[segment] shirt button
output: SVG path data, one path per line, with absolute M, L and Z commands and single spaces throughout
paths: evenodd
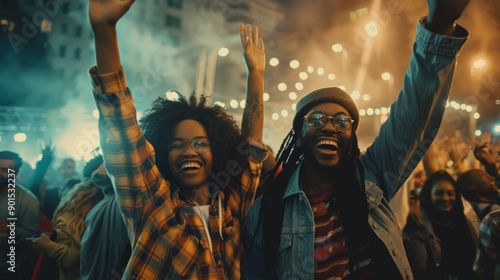
M 217 262 L 218 265 L 221 265 L 222 263 L 223 262 L 219 259 Z
M 315 214 L 316 213 L 318 209 L 317 207 L 313 207 L 312 210 Z
M 394 255 L 397 256 L 399 255 L 399 253 L 398 249 L 394 249 L 393 252 Z
M 371 196 L 368 198 L 369 201 L 374 202 L 375 201 L 375 197 Z
M 334 250 L 333 246 L 330 246 L 328 250 L 329 250 L 329 251 L 331 254 Z

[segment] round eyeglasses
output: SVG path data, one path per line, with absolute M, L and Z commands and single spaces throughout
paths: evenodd
M 186 142 L 179 140 L 173 140 L 168 147 L 171 152 L 173 151 L 179 153 L 184 153 L 187 149 L 187 145 L 190 145 L 195 152 L 199 154 L 203 154 L 209 151 L 210 151 L 210 143 L 206 137 L 201 137 L 203 138 L 197 138 L 195 139 L 191 142 Z
M 320 129 L 325 126 L 328 119 L 331 119 L 334 126 L 338 133 L 342 133 L 347 131 L 351 128 L 353 121 L 349 116 L 342 113 L 337 114 L 334 116 L 327 116 L 322 112 L 318 110 L 312 110 L 308 114 L 304 116 L 305 121 L 308 127 L 312 129 Z

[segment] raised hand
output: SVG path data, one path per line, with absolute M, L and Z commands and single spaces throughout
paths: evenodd
M 436 33 L 441 34 L 451 35 L 452 28 L 455 21 L 460 17 L 467 6 L 470 0 L 427 0 L 429 11 L 429 15 L 428 13 L 426 28 Z
M 53 156 L 55 148 L 55 147 L 52 146 L 52 141 L 53 140 L 49 139 L 40 144 L 40 150 L 43 157 L 52 156 Z
M 89 0 L 89 17 L 91 25 L 95 28 L 102 26 L 114 26 L 123 15 L 128 11 L 135 0 Z
M 252 27 L 249 23 L 245 26 L 242 22 L 240 25 L 240 31 L 241 43 L 243 51 L 243 57 L 248 71 L 259 71 L 263 72 L 265 69 L 266 60 L 265 62 L 265 52 L 263 39 L 259 37 L 257 25 Z

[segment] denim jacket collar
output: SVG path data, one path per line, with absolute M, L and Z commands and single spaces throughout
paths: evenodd
M 297 165 L 297 166 L 295 170 L 289 180 L 288 185 L 284 194 L 283 199 L 286 199 L 287 197 L 295 195 L 301 192 L 302 192 L 302 187 L 300 181 L 300 172 L 302 165 L 303 161 L 300 161 Z

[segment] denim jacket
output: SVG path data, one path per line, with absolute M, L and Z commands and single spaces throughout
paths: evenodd
M 462 27 L 458 26 L 453 34 L 460 37 L 450 37 L 438 35 L 426 30 L 420 22 L 417 27 L 417 33 L 409 68 L 405 75 L 404 85 L 397 100 L 392 104 L 389 118 L 381 127 L 378 137 L 361 157 L 365 172 L 366 197 L 369 205 L 369 214 L 368 221 L 375 235 L 382 241 L 403 279 L 413 279 L 402 241 L 401 231 L 389 206 L 388 202 L 399 189 L 415 168 L 432 142 L 440 126 L 448 97 L 456 63 L 456 56 L 469 33 Z M 276 270 L 279 279 L 314 279 L 314 216 L 310 205 L 300 185 L 298 176 L 301 165 L 298 165 L 288 184 L 284 195 L 286 199 L 281 241 L 279 248 Z M 246 253 L 243 259 L 243 273 L 247 279 L 267 279 L 264 268 L 262 224 L 259 220 L 261 201 L 259 198 L 249 210 L 245 227 L 244 242 Z

